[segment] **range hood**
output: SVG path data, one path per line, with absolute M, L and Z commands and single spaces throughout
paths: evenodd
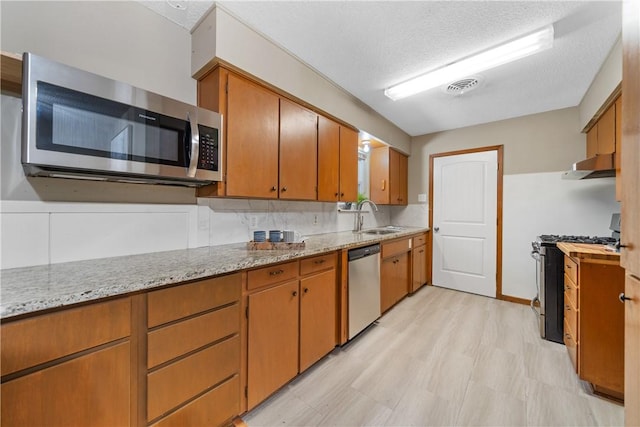
M 615 177 L 615 172 L 614 159 L 615 153 L 610 153 L 608 154 L 600 154 L 582 161 L 574 163 L 571 170 L 563 173 L 562 179 L 585 179 L 598 178 Z

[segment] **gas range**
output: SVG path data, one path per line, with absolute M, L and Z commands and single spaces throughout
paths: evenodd
M 606 245 L 615 245 L 618 240 L 612 237 L 586 236 L 566 235 L 539 235 L 532 244 L 534 248 L 542 246 L 556 246 L 558 242 L 575 243 L 599 244 Z

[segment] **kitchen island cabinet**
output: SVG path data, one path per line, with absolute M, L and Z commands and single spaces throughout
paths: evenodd
M 597 245 L 558 243 L 558 247 L 565 253 L 564 272 L 564 297 L 565 307 L 564 322 L 565 334 L 564 339 L 570 358 L 579 377 L 591 384 L 596 392 L 623 400 L 624 393 L 624 308 L 618 297 L 624 290 L 624 271 L 620 266 L 616 254 L 607 253 Z

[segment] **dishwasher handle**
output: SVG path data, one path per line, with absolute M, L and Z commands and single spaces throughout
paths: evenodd
M 380 244 L 373 245 L 352 249 L 348 251 L 348 260 L 349 262 L 357 260 L 362 258 L 380 253 Z

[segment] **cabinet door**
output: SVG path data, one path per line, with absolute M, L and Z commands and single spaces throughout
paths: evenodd
M 598 122 L 587 132 L 586 141 L 586 158 L 591 158 L 596 156 L 598 152 Z
M 409 252 L 402 254 L 398 256 L 397 270 L 396 293 L 396 302 L 399 301 L 407 295 L 409 291 L 411 277 L 410 274 L 410 261 Z
M 124 342 L 3 383 L 0 388 L 2 421 L 2 426 L 60 426 L 64 425 L 87 426 L 125 426 L 130 424 L 130 403 L 131 371 L 130 346 L 129 342 Z
M 621 126 L 622 118 L 622 97 L 620 96 L 615 102 L 615 149 L 615 158 L 616 180 L 616 200 L 621 202 L 622 198 L 621 164 L 622 140 L 622 130 Z
M 358 195 L 358 134 L 357 132 L 340 125 L 340 175 L 339 179 L 340 197 L 340 201 L 357 201 Z
M 399 164 L 399 174 L 398 178 L 399 182 L 399 205 L 408 205 L 408 157 L 400 153 Z
M 383 260 L 381 264 L 381 311 L 384 312 L 390 308 L 404 297 L 408 293 L 409 285 L 409 253 L 403 253 Z
M 610 106 L 598 121 L 598 128 L 597 143 L 598 149 L 597 154 L 609 154 L 615 152 L 615 104 Z
M 248 369 L 247 374 L 248 388 L 247 392 L 248 409 L 252 408 L 294 377 L 298 371 L 298 320 L 299 308 L 298 281 L 294 280 L 248 296 L 249 309 L 248 330 Z
M 300 280 L 300 372 L 305 370 L 333 349 L 336 344 L 336 275 L 335 268 Z
M 370 153 L 370 199 L 378 204 L 390 204 L 390 192 L 389 185 L 390 175 L 389 171 L 390 167 L 390 161 L 389 150 L 386 146 L 380 148 L 372 149 Z
M 339 124 L 322 116 L 319 116 L 318 123 L 318 201 L 325 201 L 334 202 L 339 200 L 340 192 L 340 158 L 341 154 L 340 147 L 340 128 Z
M 238 196 L 268 198 L 278 198 L 278 148 L 279 126 L 279 100 L 278 96 L 263 88 L 243 78 L 230 73 L 228 77 L 227 122 L 227 155 L 227 178 L 226 187 L 228 196 Z
M 625 300 L 625 360 L 630 362 L 625 363 L 625 400 L 628 402 L 640 402 L 640 363 L 638 363 L 638 355 L 640 355 L 640 280 L 630 275 L 626 275 L 625 296 L 631 299 Z M 625 415 L 626 425 L 631 426 L 640 424 L 640 405 L 636 404 L 629 404 L 625 406 Z
M 422 245 L 417 247 L 412 250 L 412 282 L 411 291 L 414 292 L 423 286 L 426 282 L 426 246 Z
M 280 99 L 280 142 L 279 195 L 280 199 L 309 200 L 316 200 L 317 176 L 317 115 L 310 111 L 285 99 Z

